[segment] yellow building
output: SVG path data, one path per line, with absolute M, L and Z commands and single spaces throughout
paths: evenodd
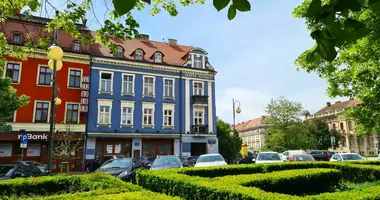
M 250 120 L 249 121 L 240 123 L 236 125 L 236 129 L 238 132 L 243 144 L 247 144 L 247 146 L 248 150 L 252 152 L 252 151 L 256 152 L 261 150 L 265 143 L 265 135 L 270 125 L 261 123 L 263 122 L 264 116 L 262 117 Z

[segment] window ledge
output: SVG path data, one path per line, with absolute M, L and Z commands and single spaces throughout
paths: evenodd
M 52 87 L 52 85 L 44 85 L 38 84 L 35 86 L 42 87 Z
M 141 97 L 146 98 L 155 98 L 155 95 L 151 95 L 143 94 L 143 96 Z
M 162 98 L 170 100 L 175 100 L 175 97 L 173 96 L 165 96 Z
M 152 128 L 153 130 L 154 126 L 155 125 L 142 125 L 142 128 Z
M 135 94 L 133 93 L 121 93 L 121 96 L 133 96 L 134 98 Z
M 105 124 L 97 123 L 97 127 L 102 127 L 106 126 L 111 127 L 111 124 Z
M 10 84 L 15 85 L 20 85 L 20 82 L 13 82 Z
M 163 125 L 163 129 L 174 129 L 174 126 L 172 125 Z
M 81 90 L 83 89 L 79 87 L 72 87 L 68 86 L 67 89 Z
M 108 94 L 113 95 L 113 91 L 100 91 L 99 89 L 98 94 Z
M 129 125 L 125 124 L 120 124 L 120 128 L 133 128 L 133 124 Z

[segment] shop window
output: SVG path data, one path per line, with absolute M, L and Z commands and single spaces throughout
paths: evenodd
M 143 144 L 143 156 L 148 156 L 149 151 L 148 150 L 148 144 Z
M 12 155 L 13 144 L 11 143 L 2 143 L 4 144 L 0 144 L 0 157 L 11 157 Z
M 164 144 L 160 144 L 159 147 L 159 153 L 160 155 L 164 155 L 165 151 L 165 145 Z

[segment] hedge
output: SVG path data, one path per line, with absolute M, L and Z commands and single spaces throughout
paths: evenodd
M 20 178 L 8 180 L 0 181 L 0 199 L 3 198 L 3 199 L 10 196 L 16 197 L 23 196 L 29 196 L 33 195 L 38 196 L 45 196 L 53 194 L 71 193 L 82 192 L 99 189 L 103 189 L 114 188 L 119 187 L 127 189 L 129 191 L 138 191 L 142 189 L 138 186 L 127 183 L 115 177 L 102 173 L 93 173 L 95 174 L 75 175 L 65 175 L 47 176 L 28 178 Z
M 313 163 L 292 163 L 270 164 L 255 164 L 205 168 L 186 168 L 178 170 L 140 171 L 137 174 L 137 183 L 143 187 L 151 190 L 155 192 L 159 192 L 174 196 L 179 196 L 185 199 L 227 199 L 256 199 L 287 200 L 310 199 L 322 200 L 327 198 L 332 199 L 343 199 L 344 195 L 357 194 L 362 192 L 356 190 L 341 192 L 329 193 L 312 196 L 301 197 L 282 193 L 272 193 L 275 192 L 283 192 L 286 190 L 300 191 L 298 195 L 323 192 L 331 190 L 333 185 L 338 185 L 339 179 L 356 182 L 374 181 L 380 178 L 380 167 L 360 164 L 335 163 L 323 162 L 317 162 Z M 327 169 L 312 169 L 314 168 L 329 168 Z M 257 186 L 255 187 L 245 187 L 247 186 Z M 297 169 L 306 169 L 304 170 L 295 170 Z

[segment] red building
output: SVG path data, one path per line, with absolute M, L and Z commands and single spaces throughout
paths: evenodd
M 13 119 L 9 123 L 13 130 L 5 133 L 0 133 L 0 164 L 5 164 L 14 162 L 20 160 L 35 160 L 46 164 L 48 160 L 48 148 L 50 112 L 50 104 L 52 96 L 52 89 L 51 85 L 52 73 L 48 66 L 48 58 L 46 52 L 41 50 L 31 54 L 27 60 L 22 60 L 6 57 L 6 62 L 3 75 L 12 78 L 14 88 L 16 88 L 19 95 L 23 94 L 30 97 L 30 101 L 28 105 L 19 109 L 15 113 Z M 64 50 L 63 67 L 57 74 L 56 82 L 57 86 L 56 96 L 62 100 L 61 104 L 55 106 L 56 124 L 55 129 L 57 133 L 56 139 L 62 138 L 63 133 L 68 131 L 76 133 L 72 140 L 78 140 L 78 148 L 71 152 L 70 165 L 70 171 L 82 170 L 83 154 L 83 136 L 85 131 L 86 117 L 86 112 L 81 109 L 81 94 L 84 79 L 89 76 L 89 65 L 90 61 L 88 51 L 88 47 L 81 45 L 73 38 L 69 34 L 62 31 L 58 31 L 58 45 Z M 0 26 L 0 30 L 7 36 L 8 42 L 14 45 L 21 45 L 32 40 L 36 41 L 41 37 L 52 38 L 53 33 L 48 33 L 44 31 L 44 27 L 49 19 L 34 17 L 30 19 L 21 20 L 14 18 L 9 19 Z M 19 135 L 23 128 L 29 136 L 29 143 L 27 149 L 21 149 Z M 53 170 L 58 171 L 60 161 L 59 157 L 53 159 Z M 77 25 L 81 27 L 82 34 L 86 34 L 90 32 L 82 25 Z M 69 125 L 62 123 L 69 119 L 72 121 Z

